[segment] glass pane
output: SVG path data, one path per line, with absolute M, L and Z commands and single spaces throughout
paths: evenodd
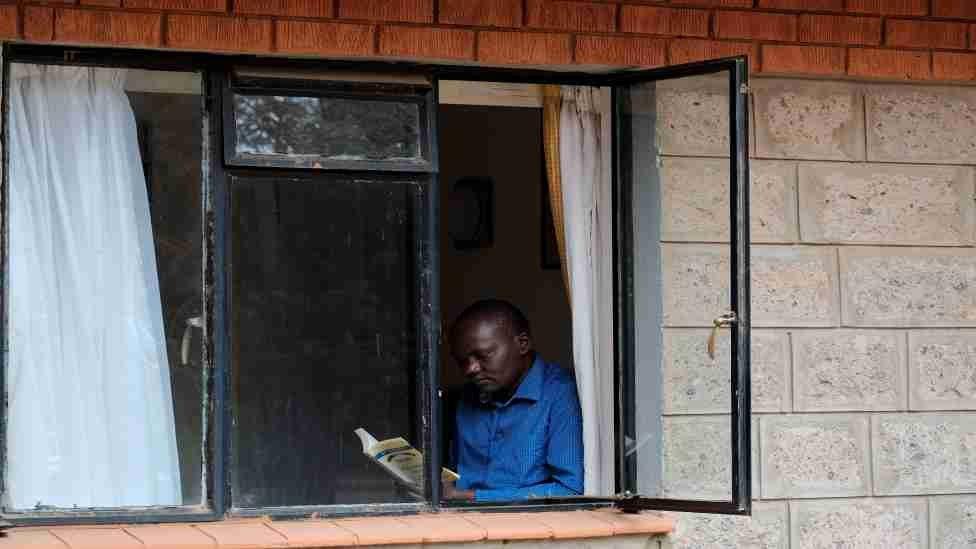
M 401 437 L 421 449 L 416 423 L 416 376 L 421 365 L 418 359 L 418 274 L 424 268 L 418 257 L 424 187 L 418 182 L 363 180 L 326 176 L 315 179 L 235 179 L 232 184 L 232 336 L 234 411 L 233 506 L 250 507 L 417 501 L 366 456 L 354 431 L 361 427 L 380 440 Z
M 713 75 L 688 77 L 630 86 L 622 92 L 624 143 L 621 167 L 622 182 L 632 201 L 632 218 L 628 223 L 633 263 L 628 271 L 633 284 L 632 338 L 628 338 L 633 359 L 626 380 L 628 412 L 624 420 L 628 489 L 647 497 L 731 501 L 731 424 L 730 375 L 732 371 L 729 328 L 718 330 L 713 357 L 708 353 L 713 320 L 730 311 L 730 146 L 728 73 Z
M 9 88 L 10 107 L 8 320 L 6 369 L 7 435 L 4 507 L 9 510 L 203 504 L 206 370 L 203 355 L 202 103 L 200 75 L 191 73 L 12 64 Z
M 420 160 L 422 155 L 420 144 L 421 113 L 420 104 L 412 102 L 319 97 L 236 95 L 234 101 L 236 140 L 235 151 L 237 155 L 283 155 L 313 157 L 319 159 L 352 161 L 383 160 L 387 161 Z

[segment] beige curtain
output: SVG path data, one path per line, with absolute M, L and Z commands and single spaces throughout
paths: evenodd
M 560 142 L 559 137 L 562 100 L 561 95 L 561 87 L 556 85 L 545 85 L 543 89 L 543 132 L 546 172 L 552 213 L 562 276 L 567 295 L 571 305 L 572 299 L 568 273 L 568 265 L 566 257 L 566 249 L 560 159 Z

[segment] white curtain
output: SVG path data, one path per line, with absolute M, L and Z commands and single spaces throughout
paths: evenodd
M 10 99 L 9 248 L 9 345 L 7 373 L 7 458 L 5 504 L 13 508 L 55 507 L 107 507 L 181 504 L 181 493 L 171 390 L 147 192 L 140 160 L 134 116 L 123 89 L 124 70 L 14 64 L 11 73 Z
M 611 192 L 609 156 L 609 96 L 599 88 L 566 86 L 562 88 L 562 103 L 559 127 L 559 151 L 566 249 L 572 318 L 574 364 L 583 417 L 585 476 L 586 495 L 605 495 L 614 493 L 613 389 L 612 298 Z

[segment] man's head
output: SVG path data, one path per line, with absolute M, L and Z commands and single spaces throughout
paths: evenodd
M 458 317 L 452 326 L 450 334 L 451 353 L 467 379 L 476 385 L 484 397 L 498 393 L 509 394 L 515 389 L 525 373 L 531 366 L 534 359 L 534 351 L 528 320 L 520 310 L 507 301 L 492 299 L 478 301 L 466 308 Z

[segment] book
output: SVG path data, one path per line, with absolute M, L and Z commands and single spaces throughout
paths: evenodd
M 423 453 L 412 446 L 406 439 L 399 437 L 380 441 L 363 428 L 357 428 L 354 432 L 360 439 L 364 454 L 379 465 L 398 481 L 416 493 L 422 493 L 424 488 L 423 478 L 424 466 Z M 453 482 L 460 478 L 458 474 L 446 468 L 442 468 L 441 478 L 442 482 Z

